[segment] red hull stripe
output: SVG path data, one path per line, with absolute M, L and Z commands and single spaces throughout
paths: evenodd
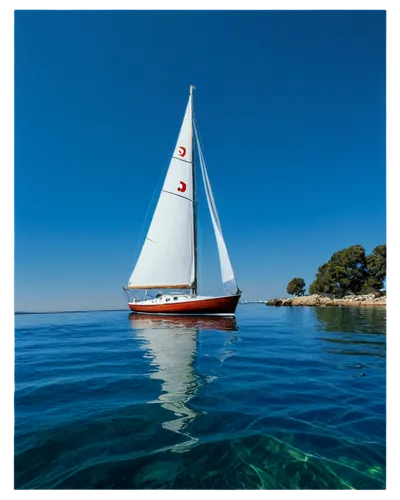
M 151 304 L 147 305 L 143 304 L 128 304 L 131 310 L 138 313 L 164 313 L 169 314 L 173 313 L 180 314 L 233 314 L 235 311 L 241 295 L 236 295 L 234 296 L 222 297 L 199 300 L 189 300 L 186 302 L 166 304 Z

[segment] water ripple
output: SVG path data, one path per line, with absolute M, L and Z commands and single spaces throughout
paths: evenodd
M 124 312 L 107 312 L 16 316 L 15 369 L 15 489 L 279 489 L 385 489 L 386 474 L 386 312 L 382 310 L 319 308 L 267 308 L 263 306 L 239 307 L 237 320 L 169 317 L 130 317 Z

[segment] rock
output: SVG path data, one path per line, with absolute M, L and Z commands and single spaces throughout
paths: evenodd
M 266 302 L 266 305 L 283 306 L 334 306 L 338 307 L 347 306 L 375 306 L 386 307 L 386 296 L 379 296 L 379 294 L 372 294 L 360 295 L 351 294 L 346 296 L 341 299 L 337 299 L 326 296 L 314 294 L 313 295 L 290 298 L 275 298 Z

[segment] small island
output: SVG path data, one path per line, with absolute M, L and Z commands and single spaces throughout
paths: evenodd
M 369 307 L 386 307 L 386 292 L 384 288 L 386 277 L 386 244 L 375 247 L 371 255 L 366 255 L 364 248 L 360 245 L 355 245 L 334 253 L 328 262 L 319 267 L 314 281 L 309 287 L 309 295 L 305 295 L 306 284 L 303 278 L 294 277 L 287 285 L 287 294 L 296 296 L 291 298 L 275 298 L 266 302 L 266 306 L 317 306 L 321 307 L 332 306 L 352 307 L 356 306 Z

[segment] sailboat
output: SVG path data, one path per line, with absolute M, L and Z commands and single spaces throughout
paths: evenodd
M 236 282 L 231 262 L 228 253 L 217 211 L 194 117 L 193 106 L 193 91 L 195 87 L 190 86 L 189 98 L 178 138 L 152 220 L 140 254 L 125 290 L 127 294 L 129 307 L 132 312 L 140 314 L 207 315 L 234 316 L 241 294 Z M 223 286 L 227 294 L 223 296 L 213 297 L 198 295 L 197 208 L 195 161 L 195 147 L 196 145 L 207 200 L 217 244 Z M 144 292 L 144 297 L 137 297 L 138 290 Z

